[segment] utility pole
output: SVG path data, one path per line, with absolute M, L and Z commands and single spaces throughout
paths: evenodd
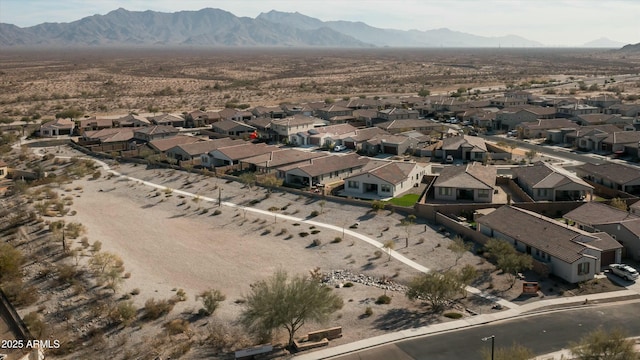
M 491 360 L 494 360 L 494 351 L 495 339 L 495 335 L 490 335 L 492 336 L 485 337 L 480 340 L 485 341 L 489 341 L 487 340 L 491 339 Z

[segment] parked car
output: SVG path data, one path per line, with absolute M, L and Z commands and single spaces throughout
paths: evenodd
M 609 268 L 612 273 L 629 281 L 637 279 L 639 275 L 638 271 L 632 267 L 628 265 L 622 264 L 609 264 Z
M 445 162 L 448 163 L 453 163 L 454 161 L 454 159 L 452 155 L 447 155 L 445 159 Z
M 334 150 L 335 152 L 339 152 L 345 150 L 346 148 L 346 146 L 344 145 L 336 145 L 334 148 Z

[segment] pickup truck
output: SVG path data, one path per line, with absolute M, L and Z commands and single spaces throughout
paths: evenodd
M 609 267 L 610 271 L 614 274 L 629 281 L 637 279 L 640 276 L 636 269 L 628 265 L 622 264 L 610 264 Z

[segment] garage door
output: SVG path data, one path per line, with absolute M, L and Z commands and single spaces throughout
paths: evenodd
M 384 146 L 383 151 L 386 154 L 390 154 L 397 155 L 397 148 L 392 146 Z
M 601 265 L 603 267 L 613 263 L 615 263 L 615 251 L 608 251 L 606 252 L 602 252 Z

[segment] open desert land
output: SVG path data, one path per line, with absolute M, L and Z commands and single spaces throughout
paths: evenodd
M 219 109 L 226 105 L 245 106 L 264 106 L 356 97 L 415 96 L 422 88 L 433 94 L 448 94 L 461 88 L 468 89 L 468 96 L 473 98 L 511 87 L 522 88 L 541 95 L 546 89 L 540 85 L 560 84 L 570 78 L 587 80 L 593 78 L 635 73 L 640 63 L 638 56 L 609 50 L 579 49 L 369 49 L 360 50 L 328 49 L 206 49 L 109 48 L 105 49 L 69 49 L 7 50 L 0 54 L 0 104 L 3 116 L 11 120 L 49 118 L 64 109 L 75 108 L 88 115 L 121 114 L 127 112 L 185 112 L 200 108 Z M 608 86 L 613 93 L 639 95 L 637 81 L 627 82 L 619 81 Z M 582 97 L 597 95 L 603 91 L 582 90 L 559 87 L 555 94 Z

